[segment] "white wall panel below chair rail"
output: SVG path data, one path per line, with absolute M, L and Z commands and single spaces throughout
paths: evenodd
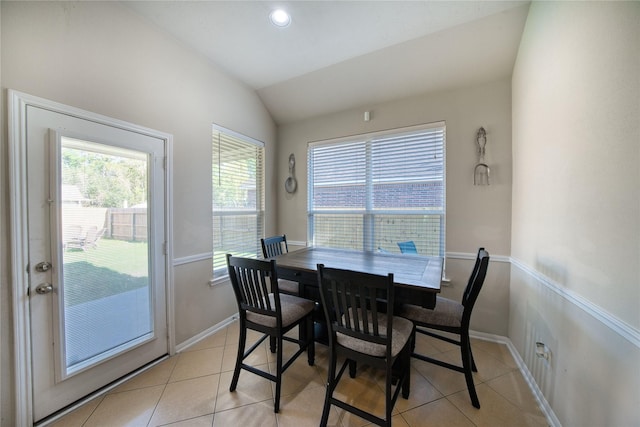
M 510 276 L 509 339 L 526 365 L 540 391 L 562 425 L 571 426 L 600 426 L 609 425 L 624 426 L 639 425 L 637 391 L 640 386 L 640 378 L 636 375 L 640 351 L 638 344 L 638 331 L 596 305 L 516 259 L 512 259 Z
M 551 291 L 557 294 L 572 304 L 578 307 L 639 348 L 640 348 L 640 330 L 630 325 L 573 291 L 564 287 L 518 260 L 514 258 L 510 258 L 511 264 L 521 270 Z

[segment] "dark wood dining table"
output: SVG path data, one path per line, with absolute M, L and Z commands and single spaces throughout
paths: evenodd
M 295 281 L 299 283 L 301 296 L 319 301 L 319 295 L 317 279 L 317 264 L 323 264 L 327 267 L 353 270 L 382 275 L 394 274 L 394 287 L 396 304 L 410 303 L 429 308 L 435 307 L 436 296 L 440 291 L 443 263 L 442 257 L 425 256 L 410 254 L 398 254 L 314 247 L 309 247 L 289 252 L 272 258 L 276 261 L 277 270 L 279 278 Z

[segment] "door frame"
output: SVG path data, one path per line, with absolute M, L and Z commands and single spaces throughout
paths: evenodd
M 118 128 L 147 135 L 164 141 L 166 162 L 164 170 L 165 184 L 165 205 L 164 209 L 166 238 L 165 249 L 166 312 L 167 316 L 168 350 L 169 355 L 175 354 L 175 332 L 173 278 L 173 219 L 172 215 L 173 197 L 172 171 L 173 159 L 173 136 L 169 134 L 27 94 L 8 89 L 8 151 L 10 235 L 12 309 L 14 328 L 14 364 L 15 386 L 14 392 L 15 404 L 15 426 L 29 426 L 33 424 L 31 336 L 29 294 L 27 212 L 28 205 L 27 194 L 27 155 L 26 114 L 28 105 Z

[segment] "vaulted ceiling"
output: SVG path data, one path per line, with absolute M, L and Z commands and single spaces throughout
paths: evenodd
M 397 1 L 128 1 L 123 3 L 186 45 L 207 57 L 220 68 L 255 90 L 277 123 L 282 124 L 342 110 L 370 105 L 415 95 L 492 81 L 511 75 L 528 10 L 529 1 Z M 269 13 L 276 8 L 285 8 L 290 14 L 293 22 L 285 28 L 277 28 L 269 22 Z

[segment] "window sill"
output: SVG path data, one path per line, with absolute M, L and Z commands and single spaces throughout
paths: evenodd
M 208 281 L 209 286 L 211 287 L 215 287 L 223 284 L 228 283 L 229 279 L 228 275 L 225 276 L 212 278 Z

